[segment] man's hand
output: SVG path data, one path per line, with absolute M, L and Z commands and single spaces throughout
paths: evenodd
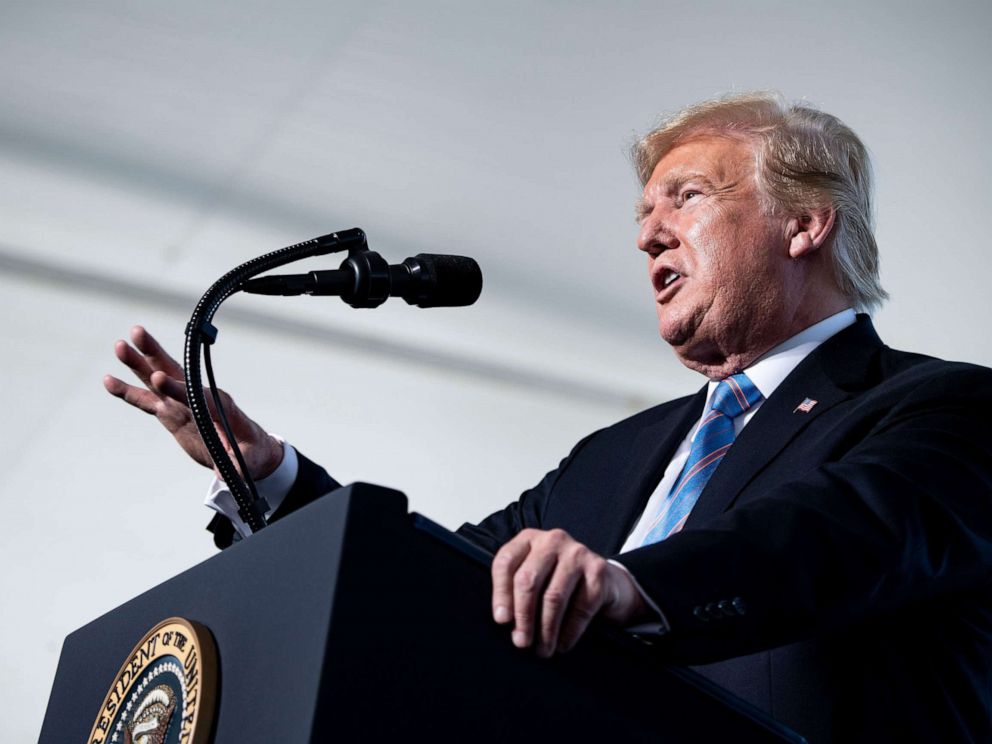
M 135 326 L 130 333 L 134 348 L 122 339 L 115 343 L 116 357 L 135 374 L 145 387 L 130 385 L 111 375 L 105 375 L 103 382 L 107 391 L 138 409 L 155 416 L 188 455 L 196 462 L 206 467 L 215 467 L 199 434 L 187 402 L 183 369 L 142 326 Z M 225 392 L 219 392 L 228 420 L 253 478 L 260 479 L 272 473 L 282 461 L 282 445 L 242 412 Z M 208 397 L 208 404 L 220 437 L 234 461 L 233 451 L 218 423 L 212 400 Z
M 629 575 L 559 529 L 547 531 L 526 528 L 499 549 L 492 563 L 493 595 L 493 615 L 497 623 L 505 624 L 514 621 L 513 644 L 520 648 L 528 647 L 536 640 L 537 654 L 544 657 L 571 649 L 585 631 L 593 618 L 599 615 L 619 625 L 626 625 L 648 616 L 650 611 Z

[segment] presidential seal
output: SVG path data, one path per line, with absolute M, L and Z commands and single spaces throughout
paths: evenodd
M 156 625 L 138 643 L 124 662 L 102 704 L 88 740 L 90 744 L 205 744 L 209 741 L 213 719 L 217 679 L 217 653 L 212 637 L 204 626 L 173 616 Z

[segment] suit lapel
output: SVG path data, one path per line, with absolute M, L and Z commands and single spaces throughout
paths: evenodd
M 609 505 L 611 512 L 600 522 L 604 528 L 602 549 L 608 555 L 618 551 L 639 517 L 676 449 L 701 414 L 706 395 L 706 386 L 695 395 L 672 403 L 672 409 L 659 412 L 660 420 L 643 428 L 635 438 L 630 449 L 627 466 L 615 483 L 614 498 Z
M 763 469 L 801 432 L 832 407 L 851 396 L 854 390 L 869 384 L 871 365 L 881 344 L 867 316 L 861 315 L 856 323 L 833 337 L 816 349 L 785 379 L 749 421 L 708 482 L 686 523 L 686 530 L 701 525 L 730 508 L 743 489 Z M 796 408 L 808 398 L 817 403 L 807 412 Z

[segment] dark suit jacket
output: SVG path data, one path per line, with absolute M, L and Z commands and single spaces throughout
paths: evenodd
M 882 344 L 865 315 L 822 345 L 793 371 L 749 422 L 708 483 L 682 532 L 660 543 L 617 556 L 662 609 L 672 629 L 656 646 L 669 660 L 688 665 L 807 736 L 810 741 L 992 741 L 992 440 L 986 422 L 992 420 L 992 370 L 892 350 Z M 632 529 L 675 450 L 703 409 L 705 388 L 695 395 L 658 406 L 584 438 L 553 472 L 511 506 L 460 532 L 491 551 L 524 528 L 562 528 L 600 554 L 614 556 Z M 297 483 L 281 512 L 288 512 L 336 485 L 329 476 L 304 458 Z M 809 413 L 795 410 L 806 397 L 817 401 Z

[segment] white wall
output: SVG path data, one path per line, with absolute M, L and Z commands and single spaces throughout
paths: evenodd
M 470 310 L 415 311 L 402 304 L 358 313 L 333 300 L 236 297 L 218 316 L 217 379 L 269 428 L 287 436 L 344 480 L 371 480 L 405 489 L 415 508 L 451 527 L 494 510 L 536 480 L 583 434 L 650 403 L 692 390 L 702 382 L 678 365 L 659 341 L 630 208 L 638 190 L 623 153 L 635 134 L 649 128 L 659 113 L 722 91 L 770 87 L 815 102 L 853 125 L 876 155 L 883 282 L 893 297 L 876 321 L 889 344 L 992 364 L 984 218 L 990 201 L 987 83 L 991 10 L 987 3 L 786 3 L 339 2 L 137 3 L 104 1 L 93 3 L 5 3 L 0 9 L 0 327 L 4 348 L 0 488 L 8 529 L 1 546 L 0 670 L 7 681 L 0 740 L 28 741 L 38 733 L 62 639 L 69 631 L 212 553 L 201 502 L 206 473 L 184 461 L 154 422 L 105 395 L 100 376 L 116 368 L 111 345 L 135 322 L 144 322 L 179 352 L 185 322 L 199 293 L 225 270 L 253 255 L 324 232 L 359 225 L 391 261 L 422 251 L 461 252 L 478 257 L 487 278 L 483 299 Z

